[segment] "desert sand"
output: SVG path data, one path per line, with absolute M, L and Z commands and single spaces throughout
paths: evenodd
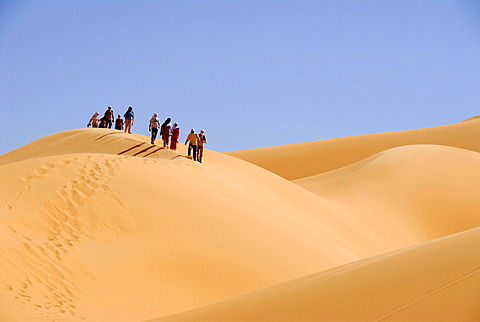
M 367 135 L 224 153 L 206 150 L 203 164 L 185 158 L 186 148 L 182 143 L 177 152 L 150 145 L 148 137 L 106 129 L 77 129 L 47 136 L 0 157 L 0 321 L 115 321 L 336 320 L 480 320 L 480 197 L 480 118 L 473 118 L 464 122 L 432 128 Z

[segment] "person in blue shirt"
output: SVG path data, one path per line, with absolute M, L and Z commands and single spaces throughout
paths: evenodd
M 131 134 L 131 129 L 133 125 L 134 121 L 134 115 L 133 108 L 130 106 L 127 111 L 124 115 L 125 121 L 125 132 L 127 132 Z

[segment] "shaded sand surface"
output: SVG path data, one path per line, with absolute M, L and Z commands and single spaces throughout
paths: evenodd
M 472 230 L 371 258 L 329 270 L 206 307 L 152 321 L 352 321 L 480 321 L 480 228 Z
M 323 156 L 322 143 L 286 146 L 281 150 L 292 157 L 276 160 L 280 174 L 229 155 L 206 150 L 204 164 L 185 159 L 186 147 L 181 143 L 177 152 L 149 144 L 149 138 L 108 129 L 78 129 L 47 136 L 0 157 L 0 321 L 76 320 L 97 321 L 134 321 L 154 319 L 184 312 L 179 318 L 197 320 L 192 309 L 206 307 L 213 320 L 223 320 L 212 307 L 224 307 L 225 300 L 244 295 L 254 314 L 267 311 L 282 302 L 268 290 L 276 289 L 293 303 L 310 305 L 309 294 L 321 293 L 324 299 L 348 290 L 348 284 L 364 286 L 363 276 L 370 274 L 371 287 L 385 297 L 385 306 L 364 318 L 380 317 L 417 298 L 427 290 L 477 269 L 478 249 L 467 242 L 479 234 L 476 230 L 419 245 L 426 242 L 480 226 L 479 207 L 480 157 L 471 138 L 469 149 L 423 144 L 416 135 L 425 131 L 441 139 L 447 136 L 460 145 L 480 127 L 476 118 L 439 131 L 430 129 L 408 131 L 411 145 L 391 149 L 392 134 L 360 136 L 387 148 L 381 151 L 354 149 L 352 138 L 339 139 L 341 151 L 351 143 L 353 151 L 332 156 L 333 171 L 325 172 L 326 158 L 305 158 L 315 147 Z M 450 316 L 461 318 L 473 315 L 453 315 L 456 307 L 469 314 L 468 305 L 452 296 L 465 290 L 460 282 L 418 302 L 418 310 L 451 307 Z M 342 310 L 348 320 L 362 317 L 350 308 L 368 308 L 367 297 L 356 296 L 358 303 L 337 301 L 331 317 Z M 392 277 L 403 267 L 424 279 L 417 289 L 413 281 L 403 292 Z M 293 319 L 319 319 L 318 311 L 311 310 L 302 315 L 285 305 L 285 314 Z M 430 274 L 431 267 L 419 260 L 419 253 L 435 262 L 442 252 L 442 262 L 438 258 L 435 274 Z M 305 289 L 297 297 L 289 289 L 304 278 Z M 223 312 L 241 310 L 242 305 L 233 300 Z M 338 270 L 348 272 L 344 280 L 333 278 Z M 250 154 L 264 155 L 264 150 L 250 150 Z M 281 317 L 275 311 L 265 319 Z M 438 294 L 445 294 L 441 301 L 434 300 Z M 396 291 L 387 292 L 389 286 L 397 286 Z M 475 287 L 476 279 L 467 279 Z M 461 264 L 447 266 L 448 261 Z
M 404 240 L 415 231 L 424 235 L 426 240 L 440 237 L 480 226 L 480 153 L 446 146 L 428 145 L 410 145 L 387 150 L 354 164 L 325 173 L 292 181 L 302 187 L 330 201 L 349 214 L 352 220 L 357 220 L 355 226 L 360 229 L 370 229 L 372 235 L 381 240 Z
M 290 180 L 298 179 L 322 173 L 349 165 L 391 148 L 407 145 L 420 144 L 445 145 L 480 152 L 480 118 L 474 117 L 463 122 L 442 126 L 404 131 L 371 134 L 339 138 L 255 149 L 226 152 L 228 154 L 255 164 Z

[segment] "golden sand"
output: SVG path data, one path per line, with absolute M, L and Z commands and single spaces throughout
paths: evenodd
M 47 136 L 0 157 L 0 321 L 76 320 L 97 321 L 138 321 L 164 318 L 171 321 L 280 320 L 480 320 L 479 240 L 480 206 L 480 119 L 473 118 L 465 122 L 433 128 L 390 133 L 384 133 L 227 153 L 206 150 L 203 164 L 185 158 L 186 148 L 181 143 L 177 152 L 150 145 L 148 137 L 105 129 L 78 129 Z

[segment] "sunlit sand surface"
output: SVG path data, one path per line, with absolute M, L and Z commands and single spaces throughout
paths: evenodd
M 393 320 L 462 320 L 469 321 L 480 320 L 480 197 L 480 118 L 473 118 L 464 122 L 432 128 L 367 135 L 224 153 L 206 150 L 203 164 L 185 158 L 187 148 L 181 143 L 177 152 L 160 148 L 160 140 L 152 146 L 148 137 L 105 129 L 78 129 L 47 136 L 0 157 L 0 321 L 130 321 L 153 320 L 164 321 Z

